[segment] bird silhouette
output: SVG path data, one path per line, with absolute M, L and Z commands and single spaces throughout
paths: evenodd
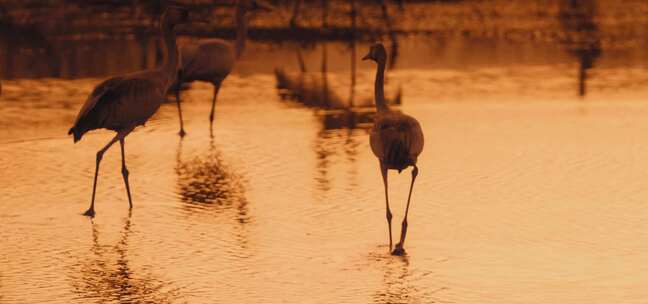
M 104 153 L 116 142 L 120 141 L 122 162 L 122 173 L 125 184 L 129 202 L 129 207 L 132 208 L 132 201 L 128 179 L 129 173 L 126 167 L 124 152 L 124 138 L 136 127 L 143 124 L 157 111 L 164 99 L 165 94 L 176 79 L 178 67 L 178 52 L 175 39 L 174 28 L 177 24 L 187 22 L 189 13 L 185 9 L 171 6 L 167 8 L 161 18 L 161 29 L 164 42 L 165 54 L 163 64 L 158 68 L 136 72 L 108 79 L 96 86 L 82 107 L 73 126 L 67 134 L 73 134 L 75 143 L 80 140 L 85 133 L 91 130 L 103 128 L 117 132 L 113 139 L 97 153 L 91 205 L 84 215 L 92 217 L 95 213 L 94 206 L 97 181 L 100 162 Z
M 217 38 L 200 40 L 196 43 L 192 43 L 181 46 L 180 50 L 182 63 L 175 89 L 176 98 L 180 122 L 180 136 L 187 134 L 184 130 L 182 114 L 180 102 L 180 88 L 182 83 L 197 81 L 203 81 L 212 83 L 213 87 L 213 93 L 211 110 L 210 115 L 210 132 L 212 129 L 216 99 L 222 83 L 230 73 L 236 61 L 241 55 L 244 49 L 247 36 L 247 19 L 246 14 L 248 10 L 263 9 L 272 9 L 269 5 L 257 0 L 236 0 L 236 10 L 234 18 L 237 30 L 235 42 L 233 43 Z
M 401 255 L 405 254 L 404 245 L 408 226 L 407 219 L 413 186 L 419 170 L 416 165 L 418 156 L 422 151 L 424 144 L 424 137 L 419 123 L 415 118 L 389 108 L 385 102 L 383 87 L 384 87 L 384 73 L 386 65 L 387 53 L 384 46 L 378 42 L 370 47 L 369 53 L 362 60 L 374 60 L 377 64 L 377 70 L 375 84 L 375 100 L 377 112 L 373 127 L 370 133 L 370 144 L 372 151 L 379 160 L 384 185 L 386 206 L 386 215 L 389 229 L 390 251 L 392 250 L 392 237 L 391 224 L 392 214 L 389 207 L 388 184 L 388 170 L 392 169 L 400 172 L 409 166 L 413 166 L 412 176 L 405 215 L 403 220 L 400 241 L 396 245 L 392 254 Z

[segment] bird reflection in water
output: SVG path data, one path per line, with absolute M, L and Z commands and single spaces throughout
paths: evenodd
M 92 220 L 92 246 L 89 253 L 83 256 L 78 277 L 72 277 L 72 288 L 81 298 L 101 302 L 138 303 L 174 303 L 180 298 L 179 289 L 171 288 L 168 283 L 153 277 L 149 274 L 144 274 L 134 270 L 129 259 L 129 237 L 132 233 L 132 219 L 129 211 L 128 217 L 124 220 L 124 225 L 119 235 L 119 240 L 113 245 L 100 243 L 101 232 L 97 224 Z
M 324 109 L 318 109 L 314 112 L 321 122 L 322 128 L 318 133 L 315 140 L 315 150 L 317 157 L 317 188 L 323 192 L 330 190 L 331 179 L 329 172 L 331 163 L 330 158 L 339 151 L 344 151 L 350 164 L 348 173 L 352 177 L 357 176 L 357 168 L 353 165 L 356 159 L 358 142 L 354 139 L 354 131 L 363 130 L 368 131 L 373 121 L 374 111 L 366 108 L 354 107 L 355 101 L 356 68 L 355 52 L 352 52 L 351 68 L 351 87 L 348 104 L 344 104 L 341 98 L 328 88 L 326 44 L 323 48 L 321 80 L 324 85 L 321 91 L 322 99 L 326 101 Z M 357 182 L 351 181 L 347 184 L 352 188 L 357 186 Z M 341 148 L 339 143 L 341 136 L 345 138 Z M 355 49 L 355 41 L 353 40 L 351 49 Z M 397 101 L 400 102 L 400 96 Z
M 420 299 L 415 298 L 418 292 L 416 288 L 410 284 L 409 259 L 407 256 L 400 256 L 396 258 L 385 258 L 378 260 L 383 263 L 382 267 L 384 272 L 383 277 L 383 286 L 375 294 L 373 298 L 373 303 L 403 303 L 420 302 Z
M 351 64 L 351 88 L 348 101 L 341 98 L 336 91 L 331 89 L 328 79 L 328 60 L 326 42 L 322 46 L 321 72 L 317 75 L 308 73 L 303 58 L 300 47 L 296 51 L 298 64 L 300 68 L 300 72 L 297 76 L 288 74 L 281 70 L 275 70 L 278 92 L 281 98 L 293 100 L 305 106 L 314 108 L 315 114 L 322 123 L 322 128 L 317 134 L 314 145 L 317 158 L 317 170 L 318 174 L 315 178 L 317 185 L 317 189 L 327 193 L 330 188 L 331 178 L 329 174 L 331 163 L 330 158 L 336 155 L 338 151 L 345 151 L 349 163 L 355 164 L 358 143 L 355 139 L 358 129 L 366 133 L 372 126 L 375 110 L 372 99 L 358 99 L 355 93 L 356 66 L 355 53 L 355 40 L 351 40 L 352 53 Z M 400 87 L 394 99 L 387 100 L 387 104 L 401 104 L 401 92 Z M 348 172 L 351 177 L 357 176 L 357 168 L 352 165 Z M 342 148 L 338 145 L 342 136 L 346 138 Z M 347 184 L 352 188 L 358 183 L 352 181 Z
M 244 180 L 229 168 L 214 143 L 214 139 L 211 139 L 206 153 L 188 159 L 183 159 L 182 152 L 182 141 L 180 141 L 178 149 L 176 171 L 178 177 L 177 189 L 182 203 L 181 207 L 186 215 L 195 216 L 209 215 L 210 219 L 215 214 L 221 217 L 231 218 L 235 220 L 236 225 L 227 225 L 231 230 L 238 247 L 237 256 L 246 257 L 250 253 L 248 249 L 248 230 L 247 226 L 251 221 L 248 202 L 245 196 Z
M 209 143 L 208 149 L 205 153 L 189 159 L 182 159 L 182 140 L 178 146 L 176 173 L 178 177 L 177 190 L 182 203 L 182 208 L 187 215 L 219 215 L 233 218 L 237 224 L 233 228 L 234 237 L 239 243 L 240 249 L 246 249 L 248 241 L 246 225 L 251 222 L 248 203 L 245 194 L 245 183 L 242 177 L 230 169 L 222 158 L 221 154 L 215 145 L 213 139 Z
M 249 221 L 247 201 L 245 195 L 244 183 L 240 176 L 231 171 L 222 158 L 220 151 L 218 151 L 212 139 L 211 140 L 206 154 L 197 156 L 189 160 L 182 159 L 182 142 L 180 142 L 177 158 L 176 174 L 178 175 L 178 192 L 182 201 L 187 209 L 197 211 L 203 209 L 209 209 L 218 211 L 218 212 L 230 209 L 234 206 L 238 211 L 237 220 L 242 223 Z
M 447 287 L 441 287 L 425 286 L 417 287 L 416 284 L 424 276 L 416 276 L 410 270 L 409 256 L 400 256 L 396 257 L 380 255 L 379 257 L 375 257 L 375 260 L 381 264 L 380 267 L 383 272 L 382 286 L 373 294 L 372 302 L 377 304 L 408 303 L 428 303 L 445 302 L 439 298 L 438 293 L 447 289 Z
M 317 158 L 317 169 L 318 175 L 316 178 L 318 185 L 316 188 L 326 193 L 330 188 L 331 177 L 329 176 L 330 166 L 336 162 L 331 162 L 331 158 L 335 156 L 342 151 L 345 155 L 345 161 L 349 164 L 347 167 L 350 180 L 347 184 L 350 188 L 346 190 L 353 190 L 358 184 L 356 180 L 358 173 L 356 163 L 358 151 L 358 146 L 361 144 L 357 137 L 366 134 L 371 126 L 372 118 L 374 113 L 367 111 L 347 111 L 320 111 L 316 114 L 321 122 L 322 128 L 318 131 L 315 139 L 314 148 Z
M 302 105 L 316 109 L 355 111 L 359 109 L 364 110 L 367 108 L 373 109 L 374 106 L 372 97 L 368 95 L 358 97 L 355 92 L 356 78 L 356 63 L 355 40 L 351 40 L 350 44 L 351 50 L 351 82 L 349 98 L 347 99 L 342 98 L 332 86 L 328 78 L 328 61 L 327 44 L 322 42 L 322 53 L 321 68 L 319 73 L 308 72 L 302 56 L 302 45 L 299 45 L 296 51 L 297 62 L 300 69 L 299 73 L 291 73 L 279 68 L 275 69 L 276 86 L 279 97 L 283 100 L 289 100 L 294 101 Z M 400 105 L 402 94 L 400 86 L 393 98 L 387 98 L 386 103 L 390 105 Z
M 589 69 L 593 68 L 596 60 L 601 56 L 602 50 L 598 25 L 595 23 L 594 18 L 596 14 L 596 0 L 562 0 L 560 4 L 560 11 L 559 16 L 560 22 L 566 34 L 563 42 L 570 54 L 577 58 L 579 62 L 578 84 L 580 96 L 586 96 L 586 89 L 587 73 Z

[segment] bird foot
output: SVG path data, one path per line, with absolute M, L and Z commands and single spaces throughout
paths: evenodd
M 179 135 L 181 138 L 185 136 L 186 134 L 186 132 L 182 129 L 181 129 L 178 134 L 179 134 Z
M 85 216 L 87 216 L 93 218 L 95 216 L 95 212 L 93 208 L 91 208 L 89 209 L 82 214 Z
M 401 243 L 398 243 L 395 247 L 391 254 L 395 256 L 402 256 L 406 255 L 406 253 Z

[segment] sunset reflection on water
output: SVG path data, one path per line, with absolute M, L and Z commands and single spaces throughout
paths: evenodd
M 77 145 L 65 135 L 78 110 L 93 87 L 109 74 L 126 72 L 155 64 L 154 50 L 132 41 L 76 42 L 64 57 L 54 75 L 47 59 L 26 64 L 33 54 L 16 52 L 16 65 L 3 69 L 0 110 L 0 303 L 203 303 L 208 302 L 267 303 L 547 303 L 644 303 L 648 292 L 638 287 L 648 281 L 648 219 L 644 210 L 648 191 L 644 184 L 648 171 L 648 104 L 648 74 L 641 51 L 607 47 L 606 25 L 597 25 L 596 10 L 574 11 L 566 4 L 551 9 L 585 16 L 582 24 L 553 20 L 555 26 L 573 34 L 571 38 L 556 44 L 456 36 L 414 35 L 400 38 L 398 63 L 388 73 L 387 96 L 402 90 L 402 104 L 395 107 L 418 118 L 426 135 L 426 147 L 419 159 L 420 171 L 409 216 L 408 256 L 389 256 L 382 181 L 376 158 L 370 151 L 368 133 L 375 113 L 361 101 L 373 98 L 374 65 L 358 60 L 354 108 L 337 108 L 303 103 L 278 89 L 274 69 L 281 68 L 292 76 L 302 73 L 295 49 L 300 49 L 309 77 L 325 77 L 328 88 L 346 102 L 351 91 L 349 43 L 327 42 L 326 75 L 322 76 L 322 44 L 302 46 L 296 43 L 252 42 L 220 92 L 212 139 L 208 119 L 212 89 L 208 83 L 195 83 L 182 92 L 186 138 L 177 136 L 179 124 L 174 101 L 166 102 L 149 122 L 129 136 L 127 153 L 134 207 L 130 213 L 120 171 L 120 149 L 108 150 L 102 164 L 94 220 L 81 216 L 90 198 L 96 151 L 110 139 L 107 131 L 91 132 Z M 408 172 L 389 175 L 395 223 L 400 223 L 410 181 Z M 108 60 L 109 52 L 96 52 L 96 59 L 79 50 L 111 48 L 118 45 L 131 55 Z M 369 47 L 365 40 L 357 45 L 359 59 Z

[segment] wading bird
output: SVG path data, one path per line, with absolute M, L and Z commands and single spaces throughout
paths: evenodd
M 116 136 L 96 154 L 96 165 L 91 203 L 90 208 L 83 214 L 91 217 L 95 215 L 94 206 L 97 181 L 100 162 L 104 153 L 116 142 L 120 141 L 122 162 L 122 173 L 125 184 L 129 202 L 129 207 L 132 208 L 131 194 L 128 179 L 129 173 L 126 167 L 124 152 L 124 138 L 136 127 L 145 123 L 157 110 L 165 98 L 165 94 L 176 79 L 178 68 L 178 52 L 175 39 L 174 26 L 188 21 L 188 13 L 185 9 L 177 7 L 167 7 L 161 18 L 161 29 L 163 37 L 165 54 L 162 66 L 154 69 L 141 71 L 111 78 L 96 86 L 82 107 L 73 125 L 68 134 L 73 134 L 75 143 L 80 140 L 85 133 L 91 130 L 104 128 L 117 132 Z
M 384 73 L 386 65 L 387 53 L 382 44 L 376 43 L 370 47 L 369 53 L 362 60 L 371 59 L 377 63 L 377 70 L 375 84 L 375 100 L 377 112 L 374 124 L 370 134 L 370 143 L 373 153 L 378 157 L 384 185 L 386 205 L 386 214 L 389 230 L 390 252 L 392 248 L 392 241 L 391 222 L 392 216 L 389 205 L 388 186 L 388 169 L 401 171 L 409 166 L 413 167 L 408 199 L 402 226 L 400 241 L 396 245 L 392 254 L 401 255 L 405 253 L 403 248 L 408 226 L 407 219 L 413 185 L 418 173 L 417 160 L 418 156 L 422 151 L 424 144 L 424 138 L 420 125 L 416 119 L 397 111 L 389 109 L 385 101 L 383 88 L 384 84 Z
M 235 62 L 241 55 L 244 49 L 247 36 L 247 19 L 246 14 L 248 10 L 264 9 L 271 10 L 270 6 L 258 0 L 236 0 L 235 22 L 237 30 L 234 44 L 219 38 L 201 40 L 196 43 L 187 44 L 181 47 L 182 66 L 180 70 L 175 91 L 180 123 L 180 137 L 186 134 L 183 127 L 183 122 L 180 101 L 180 88 L 182 83 L 197 81 L 203 81 L 213 83 L 213 95 L 210 116 L 210 132 L 212 129 L 216 99 L 221 85 L 231 71 Z

